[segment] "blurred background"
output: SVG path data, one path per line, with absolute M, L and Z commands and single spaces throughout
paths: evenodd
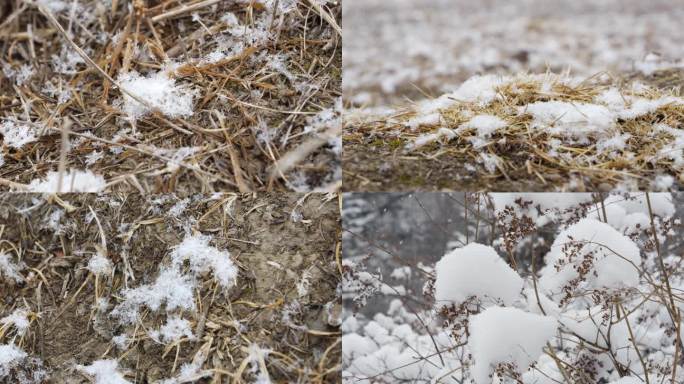
M 344 195 L 342 215 L 343 225 L 343 261 L 361 271 L 373 274 L 383 283 L 364 305 L 352 300 L 359 296 L 358 285 L 344 284 L 343 298 L 346 317 L 354 313 L 370 318 L 376 313 L 385 313 L 392 300 L 399 298 L 412 304 L 417 311 L 431 308 L 433 302 L 424 295 L 424 289 L 433 276 L 433 266 L 446 252 L 473 242 L 495 246 L 502 257 L 506 254 L 505 247 L 495 239 L 501 237 L 504 229 L 500 224 L 510 216 L 501 216 L 500 202 L 507 202 L 513 205 L 515 200 L 532 201 L 528 213 L 534 218 L 539 203 L 557 212 L 545 215 L 553 219 L 542 221 L 531 234 L 514 240 L 514 252 L 518 258 L 518 273 L 525 277 L 531 273 L 530 263 L 532 253 L 536 254 L 537 271 L 543 264 L 543 257 L 548 251 L 561 226 L 596 212 L 601 207 L 594 203 L 606 198 L 609 194 L 556 193 L 498 194 L 472 193 L 348 193 Z M 681 224 L 677 224 L 661 249 L 667 254 L 684 255 L 684 241 Z M 681 223 L 684 216 L 684 193 L 671 195 L 676 212 L 671 221 Z M 512 224 L 507 224 L 505 230 L 514 232 Z M 642 192 L 631 197 L 644 197 Z M 494 200 L 500 203 L 494 209 Z
M 568 71 L 585 78 L 606 70 L 617 76 L 636 76 L 649 77 L 664 69 L 681 69 L 684 65 L 684 34 L 681 27 L 684 16 L 684 3 L 680 0 L 477 0 L 346 0 L 343 5 L 343 89 L 345 102 L 349 105 L 360 107 L 400 104 L 408 99 L 421 99 L 451 91 L 470 76 L 489 73 L 506 74 L 521 72 Z

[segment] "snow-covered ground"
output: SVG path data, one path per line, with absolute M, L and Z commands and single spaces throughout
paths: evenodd
M 258 196 L 250 194 L 198 194 L 184 198 L 173 195 L 126 195 L 64 194 L 60 195 L 0 194 L 0 384 L 92 383 L 97 384 L 274 383 L 337 383 L 340 379 L 341 351 L 339 331 L 341 311 L 339 296 L 341 282 L 334 253 L 339 229 L 339 212 L 336 194 Z
M 681 21 L 684 17 L 684 7 L 672 0 L 578 0 L 574 1 L 554 0 L 481 0 L 346 0 L 343 6 L 343 89 L 345 99 L 357 105 L 377 105 L 401 101 L 404 95 L 415 99 L 423 97 L 413 84 L 437 96 L 441 93 L 448 92 L 473 75 L 490 73 L 507 74 L 529 71 L 534 73 L 569 70 L 574 76 L 589 76 L 605 70 L 620 74 L 635 71 L 649 73 L 661 66 L 681 66 L 684 55 L 684 36 L 681 32 Z
M 350 195 L 343 206 L 345 279 L 344 284 L 345 313 L 343 317 L 343 376 L 346 383 L 393 383 L 397 382 L 501 384 L 602 383 L 607 384 L 684 383 L 683 346 L 684 275 L 681 234 L 682 195 L 660 194 L 603 195 L 581 194 L 469 194 L 423 194 Z

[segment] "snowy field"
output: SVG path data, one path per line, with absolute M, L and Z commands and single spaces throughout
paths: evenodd
M 511 74 L 527 71 L 534 73 L 570 71 L 574 76 L 587 77 L 606 70 L 618 73 L 637 71 L 651 72 L 661 66 L 679 66 L 684 55 L 684 36 L 680 31 L 680 22 L 684 15 L 684 9 L 676 2 L 665 0 L 646 1 L 634 0 L 573 1 L 553 0 L 487 0 L 479 1 L 457 0 L 347 0 L 344 5 L 343 89 L 345 101 L 358 106 L 402 102 L 404 95 L 414 99 L 423 98 L 420 89 L 435 96 L 450 91 L 471 76 L 479 74 Z
M 357 193 L 346 195 L 343 208 L 344 279 L 343 284 L 343 382 L 348 383 L 522 383 L 526 384 L 583 383 L 623 384 L 684 382 L 683 335 L 684 288 L 682 226 L 684 195 L 658 194 L 521 194 L 403 193 L 369 194 Z
M 338 197 L 334 194 L 254 196 L 250 194 L 193 195 L 185 199 L 163 194 L 154 197 L 72 194 L 56 196 L 4 194 L 0 198 L 0 383 L 23 384 L 65 383 L 73 384 L 290 383 L 334 383 L 340 380 L 341 349 L 339 330 L 341 312 L 339 266 L 336 259 L 339 229 Z
M 684 35 L 678 32 L 684 9 L 664 1 L 424 1 L 351 1 L 344 8 L 345 31 L 343 91 L 345 100 L 344 135 L 344 182 L 346 190 L 413 190 L 558 191 L 679 191 L 684 184 L 684 100 L 680 95 L 684 80 Z

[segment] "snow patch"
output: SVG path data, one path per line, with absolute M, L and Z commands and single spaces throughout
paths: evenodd
M 77 365 L 76 369 L 90 376 L 95 380 L 95 384 L 132 384 L 131 382 L 125 379 L 122 373 L 118 371 L 118 361 L 111 359 L 109 360 L 100 360 L 94 361 L 90 366 Z
M 44 179 L 33 179 L 27 187 L 30 192 L 53 193 L 67 193 L 71 192 L 82 193 L 96 193 L 105 189 L 107 183 L 102 175 L 95 175 L 92 171 L 88 170 L 83 171 L 70 169 L 63 173 L 62 178 L 62 183 L 61 188 L 58 188 L 59 180 L 59 172 L 50 171 Z
M 173 343 L 180 340 L 183 336 L 191 340 L 196 339 L 192 332 L 189 321 L 178 316 L 174 316 L 166 320 L 168 321 L 158 330 L 152 330 L 148 333 L 151 338 L 157 342 L 165 344 Z
M 189 261 L 191 271 L 196 275 L 201 275 L 212 271 L 215 278 L 225 290 L 233 286 L 237 277 L 238 271 L 232 260 L 228 251 L 221 251 L 209 244 L 211 237 L 203 235 L 194 235 L 185 238 L 175 249 L 172 255 L 172 265 L 179 268 L 185 261 Z
M 162 71 L 149 74 L 146 78 L 134 71 L 119 76 L 118 81 L 123 88 L 149 103 L 151 107 L 157 109 L 167 116 L 172 118 L 184 116 L 189 116 L 193 114 L 193 101 L 194 93 L 187 89 L 181 86 L 177 86 L 175 80 L 170 77 L 166 72 Z M 123 92 L 124 112 L 132 118 L 137 119 L 151 113 L 153 110 L 140 103 L 127 94 Z
M 24 351 L 12 344 L 6 345 L 0 345 L 0 378 L 4 378 L 9 375 L 11 369 L 12 369 L 22 362 L 27 356 L 27 355 Z

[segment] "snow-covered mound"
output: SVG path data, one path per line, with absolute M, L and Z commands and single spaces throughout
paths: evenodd
M 506 363 L 512 364 L 513 369 L 524 371 L 541 355 L 543 346 L 554 336 L 557 327 L 556 320 L 550 317 L 534 315 L 515 308 L 492 307 L 471 318 L 470 329 L 471 338 L 469 343 L 475 362 L 473 369 L 473 377 L 477 384 L 490 384 L 492 374 L 499 364 Z
M 637 286 L 639 278 L 640 252 L 635 243 L 607 224 L 593 219 L 584 219 L 559 233 L 545 259 L 546 265 L 540 272 L 540 286 L 553 297 L 560 299 L 572 293 L 578 289 L 584 290 L 599 289 L 617 289 Z
M 684 369 L 680 357 L 684 324 L 678 313 L 684 310 L 684 276 L 681 266 L 681 196 L 662 193 L 555 195 L 518 193 L 514 194 L 465 194 L 460 213 L 432 211 L 424 226 L 447 220 L 457 232 L 449 244 L 456 248 L 439 255 L 443 233 L 433 234 L 397 222 L 393 212 L 364 219 L 363 226 L 384 228 L 379 232 L 391 242 L 393 234 L 403 239 L 411 229 L 414 243 L 403 241 L 390 257 L 365 259 L 366 247 L 353 245 L 345 249 L 371 265 L 371 269 L 356 265 L 353 274 L 369 275 L 376 283 L 373 291 L 360 291 L 355 284 L 344 288 L 348 302 L 359 303 L 354 296 L 364 294 L 362 304 L 347 312 L 343 324 L 343 379 L 345 383 L 397 382 L 498 384 L 611 383 L 684 382 Z M 409 200 L 421 199 L 419 213 L 441 200 L 415 194 Z M 425 257 L 414 257 L 428 250 L 437 251 Z M 404 215 L 410 207 L 397 203 Z
M 497 253 L 493 248 L 480 244 L 472 243 L 464 247 L 456 249 L 444 256 L 436 265 L 435 298 L 437 305 L 446 305 L 452 303 L 457 305 L 464 302 L 473 296 L 481 301 L 501 302 L 505 304 L 510 304 L 518 298 L 523 286 L 523 281 L 520 277 Z

